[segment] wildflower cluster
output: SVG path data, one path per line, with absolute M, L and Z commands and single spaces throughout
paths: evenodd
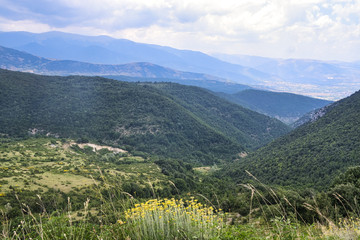
M 359 218 L 355 218 L 351 217 L 349 218 L 343 218 L 345 219 L 340 218 L 338 223 L 339 227 L 338 226 L 337 232 L 339 232 L 348 233 L 345 235 L 349 235 L 349 234 L 353 235 L 357 237 L 360 236 L 360 220 Z
M 339 227 L 348 230 L 352 230 L 358 234 L 359 236 L 360 234 L 360 219 L 358 218 L 351 217 L 349 218 L 341 219 L 340 217 L 339 222 Z
M 219 235 L 223 227 L 223 219 L 216 212 L 213 207 L 208 207 L 200 203 L 195 199 L 191 198 L 191 200 L 185 200 L 165 199 L 161 200 L 153 199 L 141 204 L 137 204 L 132 208 L 125 211 L 125 217 L 126 221 L 134 231 L 132 237 L 139 239 L 163 239 L 181 237 L 191 238 L 194 237 L 202 239 L 207 239 L 215 237 Z
M 335 224 L 331 222 L 327 228 L 326 227 L 322 228 L 322 231 L 324 235 L 329 236 L 336 236 L 337 238 L 344 239 L 358 239 L 360 235 L 360 219 L 351 217 L 349 218 L 339 219 L 336 225 Z

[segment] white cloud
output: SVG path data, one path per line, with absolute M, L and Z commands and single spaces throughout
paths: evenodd
M 39 33 L 53 30 L 50 26 L 44 23 L 41 23 L 35 22 L 31 20 L 20 20 L 18 21 L 10 20 L 0 17 L 0 30 L 3 31 L 27 31 L 37 33 Z
M 359 48 L 360 22 L 360 1 L 356 0 L 214 0 L 115 0 L 62 0 L 58 1 L 40 0 L 34 0 L 26 4 L 22 1 L 12 0 L 0 0 L 0 16 L 2 20 L 0 24 L 0 30 L 6 31 L 13 30 L 23 30 L 37 32 L 52 30 L 60 30 L 92 35 L 103 34 L 139 41 L 210 52 L 240 53 L 280 57 L 334 58 L 351 60 L 359 58 L 354 50 Z

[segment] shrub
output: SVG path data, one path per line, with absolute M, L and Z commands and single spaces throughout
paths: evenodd
M 183 200 L 167 199 L 160 200 L 154 199 L 150 200 L 145 203 L 137 204 L 132 208 L 125 211 L 125 221 L 119 220 L 119 224 L 122 224 L 131 239 L 216 239 L 220 237 L 225 224 L 221 215 L 215 211 L 213 207 L 207 207 L 193 199 L 184 201 Z

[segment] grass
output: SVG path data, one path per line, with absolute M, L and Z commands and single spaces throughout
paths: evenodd
M 61 191 L 66 193 L 70 191 L 74 188 L 80 188 L 88 186 L 94 184 L 94 180 L 80 175 L 75 175 L 68 172 L 64 172 L 67 174 L 61 174 L 55 173 L 47 172 L 41 175 L 41 179 L 34 181 L 38 184 L 42 186 L 45 186 L 49 188 L 58 189 Z
M 89 208 L 89 198 L 84 204 L 84 208 L 81 212 L 81 216 L 75 216 L 71 209 L 71 202 L 69 200 L 67 209 L 60 213 L 48 214 L 45 208 L 43 214 L 33 214 L 30 209 L 26 204 L 22 204 L 23 214 L 23 218 L 17 226 L 13 226 L 11 222 L 6 218 L 6 214 L 3 212 L 1 237 L 6 240 L 15 239 L 127 239 L 219 239 L 223 233 L 225 226 L 223 215 L 212 208 L 199 203 L 194 197 L 189 200 L 161 199 L 152 199 L 142 203 L 135 203 L 133 198 L 122 199 L 121 207 L 114 210 L 117 221 L 112 222 L 100 217 L 97 218 L 98 222 L 91 220 Z M 108 199 L 102 207 L 109 215 L 109 211 L 115 204 L 114 200 Z M 126 211 L 126 206 L 130 206 Z
M 4 178 L 1 180 L 7 182 L 7 183 L 2 185 L 1 188 L 4 192 L 10 192 L 8 191 L 12 189 L 11 188 L 21 189 L 24 190 L 24 189 L 29 190 L 35 190 L 40 189 L 45 190 L 46 188 L 35 183 L 33 178 L 29 183 L 29 179 L 21 176 L 14 176 L 12 177 Z
M 204 167 L 199 167 L 193 168 L 194 170 L 199 172 L 203 174 L 208 174 L 210 172 L 211 168 L 212 167 L 206 166 Z
M 343 239 L 359 239 L 360 237 L 360 219 L 358 218 L 347 218 L 343 219 L 339 218 L 337 224 L 330 223 L 327 227 L 321 226 L 319 226 L 319 227 L 325 236 L 333 236 L 334 238 Z
M 158 198 L 156 193 L 165 183 L 169 185 L 168 179 L 154 163 L 139 157 L 108 154 L 78 152 L 57 139 L 40 138 L 27 140 L 6 142 L 0 145 L 0 199 L 4 199 L 9 195 L 25 189 L 57 189 L 64 193 L 71 192 L 72 189 L 92 186 L 90 191 L 84 191 L 75 196 L 70 196 L 76 203 L 73 208 L 70 199 L 65 209 L 59 208 L 51 212 L 47 212 L 48 206 L 34 193 L 31 199 L 37 198 L 35 206 L 42 210 L 34 214 L 26 201 L 19 199 L 18 206 L 4 202 L 0 207 L 1 217 L 1 227 L 0 238 L 8 240 L 19 239 L 175 239 L 360 239 L 360 217 L 357 210 L 346 218 L 330 220 L 320 216 L 324 221 L 310 225 L 303 221 L 290 201 L 278 192 L 259 182 L 256 183 L 262 190 L 249 184 L 243 186 L 252 194 L 245 206 L 249 212 L 243 216 L 236 217 L 234 212 L 225 217 L 211 205 L 205 206 L 194 198 L 183 199 L 164 199 Z M 123 191 L 124 183 L 136 183 L 140 186 L 150 186 L 153 200 L 135 198 L 137 194 L 130 194 Z M 22 218 L 18 219 L 10 218 L 14 209 L 21 209 Z M 196 169 L 206 174 L 216 166 Z M 309 205 L 309 209 L 317 214 L 322 215 L 317 208 Z M 90 198 L 82 206 L 82 200 Z M 291 208 L 292 214 L 284 210 Z
M 43 211 L 39 214 L 32 213 L 30 208 L 25 204 L 21 203 L 23 216 L 19 224 L 15 225 L 7 218 L 6 209 L 2 210 L 2 227 L 1 238 L 6 240 L 21 239 L 75 239 L 79 240 L 86 239 L 187 239 L 244 239 L 248 240 L 263 239 L 277 239 L 281 240 L 304 239 L 349 239 L 360 239 L 360 218 L 356 217 L 352 218 L 339 219 L 335 222 L 329 221 L 310 225 L 284 215 L 279 217 L 275 216 L 265 221 L 268 216 L 260 216 L 256 217 L 246 216 L 249 220 L 245 223 L 236 222 L 233 216 L 223 214 L 221 210 L 211 206 L 206 206 L 193 197 L 186 199 L 152 199 L 145 201 L 133 198 L 130 194 L 122 192 L 120 186 L 110 185 L 102 186 L 98 184 L 98 193 L 103 201 L 90 210 L 89 206 L 91 202 L 89 198 L 83 205 L 83 209 L 76 211 L 72 210 L 70 197 L 66 208 L 52 213 L 47 212 L 40 196 L 38 196 L 39 205 L 43 206 Z M 254 189 L 254 198 L 261 193 Z M 108 190 L 108 194 L 104 194 L 103 187 Z M 270 207 L 265 204 L 261 208 Z M 279 209 L 274 211 L 282 211 L 278 205 Z M 251 201 L 248 208 L 251 209 Z M 279 199 L 280 195 L 274 196 Z
M 96 223 L 91 218 L 88 199 L 84 204 L 81 216 L 76 215 L 71 210 L 71 204 L 69 200 L 68 207 L 61 213 L 48 214 L 45 210 L 43 214 L 37 215 L 33 214 L 30 209 L 23 205 L 24 216 L 19 225 L 15 226 L 3 216 L 1 238 L 5 240 L 22 239 L 75 239 L 79 240 L 104 239 L 194 239 L 223 239 L 234 240 L 277 239 L 281 240 L 304 239 L 327 239 L 359 239 L 359 219 L 343 219 L 339 225 L 333 226 L 317 224 L 311 225 L 300 224 L 299 222 L 292 222 L 288 219 L 282 218 L 274 218 L 266 224 L 255 221 L 243 224 L 226 224 L 226 219 L 221 212 L 217 212 L 212 208 L 201 204 L 194 198 L 189 200 L 161 199 L 152 199 L 145 202 L 135 203 L 134 199 L 129 198 L 123 202 L 122 208 L 115 209 L 116 221 L 112 222 L 101 221 L 101 216 Z
M 217 165 L 213 165 L 211 166 L 206 166 L 193 168 L 193 170 L 197 171 L 198 172 L 206 175 L 212 172 L 220 170 L 220 169 Z

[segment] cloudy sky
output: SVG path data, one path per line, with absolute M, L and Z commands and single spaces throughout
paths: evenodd
M 19 31 L 42 32 L 55 30 L 88 35 L 107 35 L 117 38 L 124 38 L 139 42 L 159 44 L 184 49 L 198 50 L 209 53 L 219 52 L 233 54 L 241 54 L 288 58 L 304 58 L 351 61 L 360 59 L 360 0 L 30 0 L 0 0 L 0 31 Z

